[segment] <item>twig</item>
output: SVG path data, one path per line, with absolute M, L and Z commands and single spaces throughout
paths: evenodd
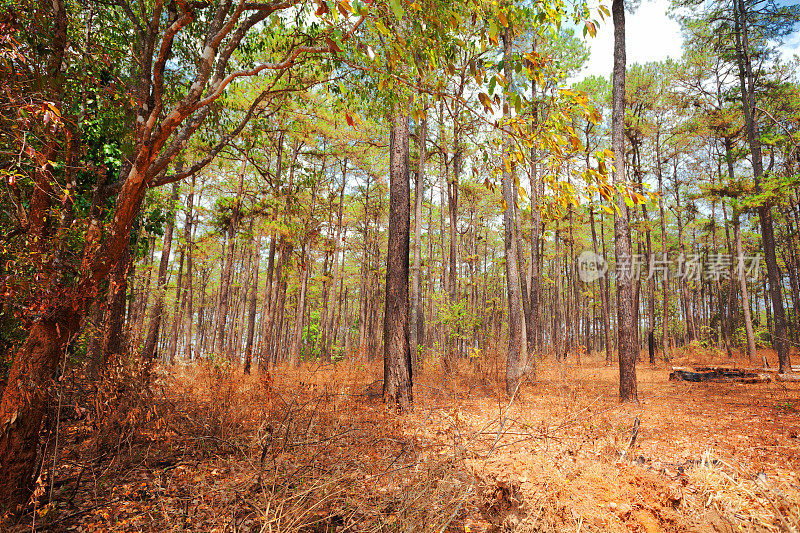
M 487 454 L 484 460 L 484 465 L 488 459 L 493 452 L 496 446 L 506 422 L 508 417 L 508 414 L 516 396 L 519 389 L 522 383 L 522 380 L 520 380 L 517 385 L 507 407 L 494 441 L 493 445 Z
M 52 465 L 50 479 L 50 484 L 48 496 L 48 508 L 51 504 L 55 478 L 55 473 L 58 455 L 58 445 L 60 425 L 60 416 L 62 407 L 64 382 L 66 367 L 67 348 L 72 340 L 71 338 L 67 343 L 64 348 L 60 378 L 58 404 L 56 418 L 56 423 L 54 443 Z
M 452 521 L 460 510 L 464 503 L 467 497 L 461 499 L 461 500 L 456 507 L 454 511 L 443 525 L 439 532 L 440 533 L 444 533 L 448 526 Z M 469 494 L 474 486 L 474 481 L 470 486 L 465 496 Z
M 634 421 L 631 438 L 627 448 L 623 451 L 621 455 L 620 460 L 624 460 L 625 457 L 628 452 L 634 445 L 636 441 L 640 424 L 640 421 L 637 415 Z

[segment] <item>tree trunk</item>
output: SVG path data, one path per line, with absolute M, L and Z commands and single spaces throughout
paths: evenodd
M 91 356 L 88 372 L 92 379 L 97 379 L 100 373 L 111 356 L 122 353 L 124 324 L 126 315 L 126 304 L 128 272 L 132 266 L 132 258 L 130 246 L 125 248 L 122 256 L 111 272 L 102 323 L 101 336 L 97 345 L 97 350 Z
M 744 257 L 742 243 L 740 221 L 740 216 L 738 210 L 734 209 L 733 216 L 734 237 L 736 256 L 736 275 L 739 280 L 746 334 L 748 359 L 751 360 L 755 357 L 756 351 L 756 347 L 749 301 L 749 297 L 746 277 L 744 265 Z
M 505 378 L 507 394 L 513 395 L 518 389 L 527 359 L 527 346 L 522 301 L 515 233 L 515 204 L 514 199 L 515 181 L 506 164 L 502 164 L 502 196 L 505 204 L 503 216 L 504 236 L 504 252 L 509 314 L 509 337 L 506 358 L 506 374 Z M 509 134 L 504 124 L 503 135 L 504 150 L 503 158 L 512 161 L 512 145 Z M 510 59 L 512 51 L 512 34 L 507 28 L 503 35 L 504 57 Z M 512 78 L 510 61 L 506 61 L 504 67 L 505 75 L 510 84 Z M 505 121 L 511 117 L 505 116 Z
M 539 199 L 538 155 L 535 143 L 531 148 L 531 167 L 530 171 L 531 207 L 531 255 L 529 295 L 530 301 L 530 330 L 533 334 L 533 338 L 528 339 L 529 346 L 533 346 L 536 351 L 540 350 L 542 345 L 541 338 L 541 317 L 542 313 L 540 308 L 541 274 L 540 268 L 539 245 L 542 234 L 541 213 Z M 532 81 L 531 96 L 533 104 L 532 109 L 532 128 L 536 129 L 539 118 L 539 110 L 537 100 L 537 87 L 536 80 Z M 533 47 L 533 52 L 536 52 L 536 41 L 534 38 Z
M 632 272 L 627 272 L 619 265 L 629 265 L 633 270 L 633 261 L 627 212 L 627 207 L 621 194 L 618 191 L 616 200 L 618 211 L 615 217 L 615 246 L 617 261 L 617 298 L 618 312 L 620 396 L 621 401 L 638 401 L 636 374 L 636 363 L 638 348 L 636 344 L 636 329 Z M 626 67 L 625 46 L 625 27 L 624 0 L 612 0 L 612 15 L 614 26 L 614 59 L 612 101 L 612 147 L 615 155 L 613 180 L 616 186 L 622 185 L 625 178 L 624 125 L 625 97 L 625 71 Z
M 206 334 L 207 328 L 205 320 L 206 298 L 206 290 L 210 274 L 209 274 L 208 269 L 204 269 L 201 275 L 202 280 L 201 285 L 200 300 L 198 310 L 198 318 L 197 327 L 198 341 L 195 353 L 195 358 L 200 359 L 204 352 L 205 348 Z
M 461 164 L 460 127 L 455 117 L 453 127 L 454 132 L 452 166 L 452 179 L 450 179 L 446 168 L 449 223 L 449 242 L 448 275 L 447 290 L 450 309 L 448 313 L 451 317 L 455 315 L 455 309 L 458 299 L 458 291 L 457 270 L 458 266 L 457 255 L 458 250 L 457 245 L 458 233 L 457 229 L 459 190 L 459 176 Z M 449 373 L 453 371 L 457 353 L 458 323 L 453 321 L 450 325 L 450 330 L 445 332 L 446 338 L 446 347 L 443 359 L 444 372 Z
M 327 362 L 331 359 L 330 355 L 331 339 L 335 342 L 336 336 L 333 329 L 335 317 L 336 293 L 340 283 L 341 271 L 339 259 L 342 236 L 343 208 L 344 194 L 347 172 L 347 160 L 345 158 L 342 173 L 342 182 L 339 193 L 339 201 L 333 253 L 333 275 L 330 290 L 329 299 L 324 304 L 328 310 L 327 319 L 327 323 L 322 331 L 321 343 L 321 359 Z
M 167 277 L 167 272 L 171 250 L 175 219 L 174 212 L 169 217 L 165 229 L 156 287 L 156 301 L 151 311 L 148 332 L 142 352 L 142 360 L 146 363 L 151 362 L 156 355 L 156 346 L 158 341 L 163 311 Z M 171 204 L 170 209 L 173 209 L 178 199 L 178 184 L 174 182 L 170 199 Z
M 155 247 L 155 235 L 148 235 L 148 259 L 146 263 L 147 271 L 145 278 L 139 288 L 136 305 L 134 332 L 130 335 L 129 344 L 129 349 L 136 352 L 140 347 L 143 341 L 142 337 L 148 304 L 151 291 L 151 286 Z
M 734 16 L 735 22 L 735 37 L 742 103 L 756 191 L 761 192 L 761 183 L 764 174 L 759 129 L 754 116 L 756 106 L 754 85 L 751 61 L 749 51 L 749 42 L 746 13 L 743 0 L 735 0 Z M 778 356 L 780 373 L 791 372 L 791 364 L 786 335 L 786 315 L 781 293 L 781 285 L 775 249 L 775 240 L 771 206 L 768 204 L 757 207 L 762 234 L 765 261 L 767 268 L 772 306 L 774 329 L 772 341 Z
M 423 114 L 420 119 L 420 124 L 418 134 L 419 144 L 418 155 L 418 169 L 415 175 L 414 204 L 414 230 L 411 296 L 411 311 L 410 344 L 413 372 L 417 371 L 419 349 L 424 342 L 424 315 L 422 301 L 421 267 L 422 227 L 422 211 L 424 195 L 426 151 L 427 137 L 427 117 Z
M 605 344 L 606 358 L 606 364 L 611 364 L 612 358 L 612 347 L 613 343 L 611 339 L 610 322 L 609 318 L 608 299 L 605 289 L 604 276 L 598 277 L 599 290 L 601 298 L 601 311 Z M 595 256 L 599 257 L 596 231 L 595 227 L 594 212 L 590 204 L 589 209 L 593 248 Z
M 562 310 L 561 306 L 562 286 L 562 272 L 560 247 L 561 243 L 560 228 L 560 220 L 556 219 L 555 224 L 554 236 L 555 254 L 554 259 L 555 279 L 553 288 L 552 311 L 552 325 L 551 342 L 556 354 L 556 361 L 560 360 L 567 347 L 566 342 L 562 343 Z
M 167 360 L 171 366 L 174 364 L 177 351 L 178 342 L 178 338 L 181 322 L 181 304 L 183 289 L 183 270 L 185 258 L 185 250 L 182 245 L 179 255 L 179 264 L 176 284 L 175 299 L 173 309 L 173 320 L 170 335 L 169 347 L 167 356 Z
M 239 220 L 240 206 L 243 188 L 245 171 L 243 162 L 243 167 L 240 171 L 238 190 L 227 229 L 227 247 L 225 253 L 225 261 L 222 272 L 216 320 L 216 332 L 215 348 L 216 355 L 221 356 L 225 355 L 228 360 L 233 356 L 228 351 L 226 341 L 226 326 L 229 310 L 230 290 L 233 273 L 234 255 L 234 250 L 236 239 L 236 233 Z
M 43 418 L 47 409 L 48 389 L 53 375 L 66 350 L 69 340 L 79 327 L 80 317 L 72 308 L 65 307 L 34 324 L 25 343 L 17 350 L 0 405 L 0 470 L 3 474 L 0 483 L 0 510 L 16 513 L 28 500 L 32 493 L 36 460 L 39 450 L 39 435 Z
M 283 287 L 283 267 L 291 253 L 292 247 L 286 241 L 285 237 L 282 235 L 279 240 L 278 245 L 278 258 L 277 265 L 275 269 L 275 280 L 277 283 L 277 288 L 271 293 L 272 300 L 270 306 L 270 313 L 265 326 L 265 331 L 264 338 L 262 342 L 262 352 L 260 358 L 260 363 L 262 371 L 266 370 L 268 360 L 272 365 L 276 364 L 275 348 L 280 332 L 278 327 L 278 323 L 282 318 L 285 301 L 285 291 Z
M 268 332 L 271 327 L 271 323 L 274 310 L 273 305 L 273 280 L 275 264 L 274 262 L 276 246 L 275 247 L 276 233 L 270 237 L 270 244 L 268 254 L 267 279 L 264 293 L 261 317 L 262 323 L 260 330 L 258 351 L 259 355 L 259 372 L 267 371 L 269 359 L 269 348 L 267 340 Z
M 255 330 L 257 304 L 259 269 L 260 265 L 261 235 L 259 231 L 255 246 L 254 259 L 252 268 L 253 276 L 253 281 L 252 288 L 250 292 L 248 314 L 247 333 L 245 349 L 245 359 L 244 374 L 250 374 L 252 359 L 252 353 Z
M 279 361 L 278 354 L 281 350 L 282 344 L 282 337 L 286 300 L 287 282 L 279 277 L 279 287 L 276 293 L 276 307 L 277 313 L 273 321 L 273 325 L 274 337 L 270 339 L 270 359 L 273 365 L 277 365 Z
M 190 190 L 187 200 L 185 242 L 187 253 L 186 292 L 185 297 L 185 301 L 187 312 L 187 319 L 186 324 L 184 356 L 186 360 L 192 360 L 193 356 L 192 349 L 193 321 L 194 308 L 193 301 L 194 296 L 193 277 L 193 255 L 194 245 L 192 237 L 194 228 L 193 211 L 193 207 L 195 184 L 195 178 L 193 175 Z
M 295 326 L 290 349 L 290 361 L 293 367 L 299 367 L 301 362 L 300 358 L 303 341 L 304 317 L 306 302 L 308 280 L 310 271 L 310 248 L 305 242 L 301 249 L 301 276 L 300 292 L 298 298 L 297 309 L 295 319 Z
M 410 219 L 409 146 L 408 115 L 397 103 L 391 119 L 390 148 L 390 194 L 386 285 L 384 323 L 384 382 L 383 395 L 386 403 L 400 410 L 410 409 L 413 401 L 413 374 L 410 348 L 409 301 L 409 253 Z
M 659 205 L 660 224 L 661 232 L 661 241 L 662 267 L 669 264 L 668 259 L 668 246 L 666 234 L 666 224 L 664 204 L 664 196 L 662 170 L 661 166 L 660 135 L 660 129 L 656 134 L 655 146 L 656 150 L 656 163 L 655 167 L 658 181 L 659 195 L 658 201 Z M 669 270 L 664 268 L 662 272 L 662 334 L 661 338 L 662 350 L 662 355 L 667 362 L 670 358 L 669 345 Z

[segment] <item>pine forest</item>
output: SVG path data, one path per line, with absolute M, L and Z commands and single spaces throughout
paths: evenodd
M 2 0 L 0 18 L 0 531 L 396 532 L 799 532 L 800 523 L 800 5 L 781 0 L 457 0 L 50 0 Z

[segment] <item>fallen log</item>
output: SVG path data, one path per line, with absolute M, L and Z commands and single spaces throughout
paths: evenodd
M 673 367 L 673 371 L 670 373 L 669 380 L 674 381 L 680 380 L 690 382 L 727 382 L 750 383 L 763 383 L 772 381 L 772 377 L 768 374 L 751 370 L 747 370 L 724 368 L 710 368 L 706 367 L 695 369 L 690 369 L 686 367 Z

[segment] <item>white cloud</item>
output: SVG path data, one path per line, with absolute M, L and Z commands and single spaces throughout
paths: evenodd
M 783 45 L 779 49 L 784 61 L 790 61 L 794 55 L 800 54 L 800 32 L 795 32 L 785 38 Z
M 626 48 L 627 64 L 662 61 L 668 58 L 681 58 L 683 41 L 678 23 L 667 16 L 669 0 L 644 0 L 635 13 L 626 13 Z M 586 66 L 576 79 L 581 79 L 586 76 L 595 75 L 609 77 L 613 67 L 613 24 L 609 16 L 599 27 L 596 37 L 587 39 L 591 54 Z M 610 7 L 610 1 L 606 4 Z

